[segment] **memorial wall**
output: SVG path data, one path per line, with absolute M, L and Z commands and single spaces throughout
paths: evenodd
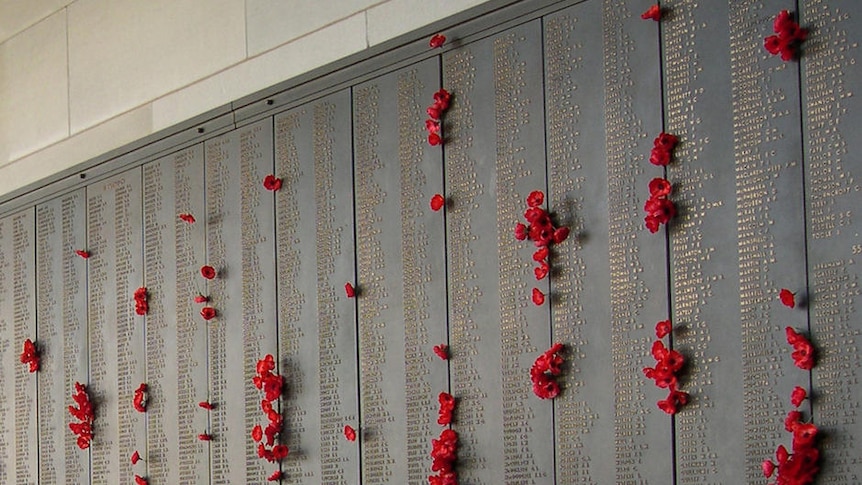
M 447 426 L 457 432 L 457 484 L 765 484 L 763 460 L 771 460 L 785 478 L 818 470 L 816 483 L 857 484 L 862 478 L 860 355 L 859 280 L 862 153 L 859 47 L 862 36 L 862 5 L 855 0 L 663 1 L 660 21 L 640 18 L 651 3 L 632 0 L 517 2 L 475 20 L 441 23 L 442 48 L 417 33 L 396 50 L 234 108 L 228 125 L 149 152 L 142 150 L 75 173 L 76 182 L 42 190 L 47 195 L 0 204 L 0 462 L 0 484 L 247 484 L 424 484 L 433 476 L 431 452 Z M 656 365 L 656 322 L 670 319 L 672 331 L 660 340 L 685 359 L 669 388 L 686 393 L 672 413 L 658 404 L 669 396 L 643 370 Z M 533 191 L 541 191 L 553 225 L 570 233 L 550 244 L 547 258 L 533 255 L 542 244 L 515 238 Z M 786 8 L 808 33 L 796 59 L 785 60 L 763 48 L 777 14 Z M 556 343 L 562 344 L 558 396 L 541 400 L 535 392 L 530 368 Z M 644 221 L 655 178 L 668 180 L 676 213 L 653 234 Z M 84 384 L 94 412 L 89 448 L 70 429 L 76 382 Z M 813 444 L 820 458 L 791 470 L 803 458 L 802 439 L 784 419 L 792 409 L 819 429 Z M 441 144 L 429 144 L 426 110 L 442 87 L 452 96 L 441 117 Z M 650 163 L 655 140 L 663 131 L 679 139 L 667 166 Z M 813 343 L 813 369 L 803 369 L 785 327 Z M 452 425 L 438 425 L 441 391 L 456 399 Z M 20 353 L 27 338 L 34 341 L 40 369 L 31 374 Z M 281 392 L 272 397 L 255 385 L 272 374 L 284 377 Z M 796 385 L 809 396 L 797 406 L 790 401 Z M 438 211 L 429 203 L 437 193 L 445 198 Z M 780 444 L 794 455 L 775 456 Z M 260 360 L 274 356 L 272 371 Z

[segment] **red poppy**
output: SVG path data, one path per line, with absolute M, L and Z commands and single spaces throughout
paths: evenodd
M 30 339 L 26 339 L 23 344 L 23 350 L 20 356 L 20 363 L 29 365 L 29 372 L 33 373 L 39 371 L 40 359 L 35 344 Z
M 348 441 L 354 442 L 356 439 L 356 431 L 353 427 L 349 425 L 345 425 L 343 432 L 345 437 Z
M 541 206 L 544 202 L 544 193 L 541 191 L 532 191 L 528 196 L 526 200 L 528 207 L 537 207 Z
M 133 465 L 137 463 L 141 459 L 140 456 L 139 452 L 136 450 L 131 456 L 131 462 Z
M 660 339 L 668 335 L 672 331 L 672 326 L 670 320 L 665 320 L 657 323 L 655 328 L 656 336 Z
M 671 160 L 671 155 L 670 151 L 664 150 L 657 147 L 654 147 L 651 151 L 649 160 L 651 164 L 658 166 L 668 166 Z
M 201 267 L 200 271 L 202 276 L 206 279 L 211 280 L 215 278 L 217 274 L 216 270 L 211 266 L 209 265 L 205 265 Z
M 797 410 L 793 410 L 788 412 L 784 422 L 785 430 L 789 432 L 792 432 L 795 425 L 801 422 L 802 417 L 802 413 Z
M 650 6 L 648 10 L 641 14 L 641 18 L 645 20 L 647 19 L 651 19 L 655 21 L 660 21 L 662 13 L 660 8 L 658 4 L 653 4 L 655 5 Z
M 352 284 L 349 282 L 345 284 L 345 291 L 347 298 L 354 298 L 356 293 L 355 289 Z
M 201 317 L 206 321 L 211 320 L 217 316 L 217 313 L 215 308 L 207 306 L 202 308 L 200 312 Z
M 554 244 L 559 244 L 565 241 L 568 237 L 570 233 L 570 229 L 567 227 L 561 227 L 554 230 L 552 238 L 551 238 Z
M 779 296 L 781 303 L 790 308 L 794 308 L 796 303 L 795 302 L 795 295 L 796 294 L 787 289 L 783 288 L 780 291 Z
M 251 436 L 255 442 L 260 442 L 263 437 L 263 431 L 262 427 L 258 424 L 253 427 L 251 434 Z
M 441 136 L 439 134 L 435 133 L 430 133 L 428 136 L 428 141 L 431 146 L 437 146 L 442 144 L 443 140 Z
M 199 294 L 194 297 L 194 302 L 197 303 L 205 303 L 210 301 L 210 297 Z
M 134 477 L 135 483 L 137 485 L 148 485 L 148 480 L 136 474 Z
M 279 470 L 275 470 L 267 479 L 267 481 L 280 481 L 283 477 L 283 473 Z
M 287 446 L 282 444 L 274 446 L 272 451 L 276 461 L 280 461 L 284 459 L 288 455 L 289 451 Z
M 270 174 L 265 177 L 263 181 L 263 185 L 266 190 L 273 191 L 277 191 L 281 188 L 282 184 L 282 179 L 278 178 L 271 174 Z
M 533 288 L 532 293 L 532 300 L 534 304 L 538 306 L 542 305 L 545 301 L 545 294 L 537 288 Z
M 139 387 L 135 390 L 133 400 L 133 405 L 135 409 L 139 412 L 146 412 L 147 400 L 146 391 L 147 393 L 147 387 L 146 383 L 141 383 Z
M 781 42 L 777 35 L 770 35 L 764 39 L 764 47 L 770 54 L 775 55 L 779 54 L 781 47 Z
M 802 401 L 806 399 L 807 393 L 805 389 L 799 386 L 795 386 L 791 394 L 791 402 L 794 407 L 798 407 L 801 405 Z
M 77 249 L 79 250 L 75 250 L 75 253 L 80 257 L 84 259 L 88 259 L 90 257 L 90 253 L 88 251 Z
M 441 128 L 441 124 L 439 120 L 427 119 L 425 123 L 426 123 L 426 130 L 430 133 L 439 133 Z
M 812 446 L 817 435 L 818 429 L 813 423 L 798 423 L 793 429 L 793 442 L 792 447 L 795 452 L 797 452 L 801 449 Z
M 209 402 L 207 401 L 202 401 L 198 403 L 198 406 L 204 409 L 209 410 L 213 410 L 215 406 Z
M 666 197 L 671 194 L 672 187 L 670 183 L 667 179 L 661 178 L 655 178 L 650 181 L 648 186 L 651 197 Z
M 445 36 L 441 34 L 436 34 L 430 38 L 429 43 L 430 48 L 439 48 L 443 46 L 446 40 Z
M 543 261 L 538 267 L 534 268 L 534 275 L 537 280 L 541 280 L 545 278 L 548 274 L 550 268 L 548 264 Z
M 201 441 L 210 441 L 212 440 L 212 436 L 210 434 L 206 433 L 202 433 L 198 435 L 198 439 Z
M 430 206 L 433 211 L 438 211 L 445 205 L 445 201 L 444 197 L 440 194 L 435 194 L 430 201 Z
M 437 120 L 441 119 L 442 114 L 442 110 L 437 106 L 435 105 L 431 105 L 433 106 L 429 106 L 426 110 L 427 115 L 433 120 Z
M 549 250 L 547 246 L 543 246 L 536 250 L 533 255 L 533 260 L 537 262 L 541 262 L 546 260 L 549 254 Z
M 448 349 L 448 345 L 444 344 L 434 345 L 433 349 L 434 353 L 441 359 L 445 361 L 449 359 Z
M 674 389 L 671 389 L 667 399 L 658 401 L 657 404 L 660 409 L 666 413 L 672 415 L 676 414 L 682 405 L 686 404 L 688 400 L 688 394 Z
M 679 141 L 678 137 L 672 134 L 661 132 L 654 140 L 654 147 L 663 150 L 667 151 L 671 151 L 675 148 Z
M 515 227 L 515 238 L 520 241 L 522 241 L 526 239 L 528 235 L 528 231 L 527 226 L 521 223 L 517 223 Z
M 187 213 L 182 213 L 178 215 L 180 219 L 190 224 L 195 223 L 196 221 L 195 217 L 191 214 Z
M 434 106 L 439 107 L 443 112 L 449 108 L 451 98 L 451 94 L 445 89 L 442 88 L 433 94 Z

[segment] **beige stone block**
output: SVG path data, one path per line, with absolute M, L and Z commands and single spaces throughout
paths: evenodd
M 372 46 L 406 33 L 488 1 L 489 0 L 453 0 L 439 1 L 417 0 L 390 0 L 368 10 L 368 37 L 369 45 Z
M 0 0 L 0 43 L 1 43 L 32 26 L 49 16 L 56 13 L 74 0 Z
M 375 4 L 381 0 L 296 0 L 292 1 L 278 0 L 247 0 L 248 53 L 250 57 L 269 50 L 351 16 Z M 343 42 L 354 42 L 354 39 L 344 39 Z M 363 45 L 366 39 L 362 39 Z
M 163 129 L 202 113 L 299 75 L 365 49 L 365 13 L 359 13 L 238 65 L 157 100 L 153 104 L 153 124 L 156 131 Z
M 39 149 L 68 136 L 68 103 L 66 41 L 66 11 L 62 10 L 0 44 L 0 163 L 15 159 Z
M 0 166 L 0 195 L 2 195 L 36 182 L 50 175 L 76 166 L 84 162 L 152 134 L 152 111 L 150 105 L 145 105 L 104 122 L 36 152 L 7 164 Z
M 245 59 L 245 0 L 79 0 L 69 7 L 70 111 L 71 129 L 74 133 L 187 85 Z

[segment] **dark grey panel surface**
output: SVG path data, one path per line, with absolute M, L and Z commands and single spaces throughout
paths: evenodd
M 277 468 L 258 457 L 257 446 L 249 434 L 255 424 L 268 424 L 260 406 L 263 395 L 252 383 L 258 361 L 268 354 L 277 355 L 275 292 L 274 194 L 263 187 L 262 180 L 273 171 L 272 139 L 272 119 L 266 119 L 207 142 L 205 146 L 207 205 L 207 263 L 216 269 L 218 275 L 208 283 L 208 293 L 218 316 L 206 324 L 209 328 L 210 356 L 210 393 L 215 408 L 211 413 L 212 483 L 240 483 L 264 480 Z
M 612 327 L 607 324 L 611 319 L 609 260 L 608 166 L 605 162 L 606 133 L 604 104 L 595 101 L 605 99 L 605 82 L 619 85 L 619 80 L 591 74 L 603 71 L 603 48 L 614 49 L 613 39 L 604 39 L 602 23 L 593 20 L 602 18 L 602 2 L 591 2 L 572 7 L 544 19 L 547 151 L 548 155 L 549 187 L 548 199 L 559 223 L 571 228 L 569 240 L 555 248 L 551 286 L 556 303 L 553 309 L 553 341 L 565 344 L 568 363 L 559 381 L 563 390 L 554 403 L 556 483 L 614 483 L 617 468 L 628 469 L 630 463 L 639 459 L 630 448 L 619 450 L 624 460 L 596 459 L 596 456 L 612 456 L 617 448 L 628 447 L 615 441 L 614 388 L 603 384 L 614 380 L 614 367 L 610 364 Z
M 3 482 L 29 484 L 35 484 L 38 480 L 37 422 L 32 416 L 36 405 L 36 374 L 30 374 L 28 366 L 22 365 L 19 359 L 24 340 L 36 338 L 35 263 L 35 210 L 31 208 L 5 217 L 0 222 L 0 267 L 4 268 L 3 282 L 0 286 L 0 339 L 2 370 L 2 396 L 0 400 L 0 414 L 4 431 L 0 449 L 5 464 L 2 468 L 5 475 Z
M 643 205 L 649 180 L 662 175 L 662 171 L 648 162 L 653 137 L 661 129 L 660 114 L 659 60 L 656 52 L 644 48 L 658 42 L 656 24 L 640 20 L 637 10 L 626 2 L 604 1 L 602 7 L 603 21 L 606 149 L 609 285 L 611 336 L 594 328 L 597 341 L 611 349 L 602 353 L 613 372 L 611 380 L 606 377 L 601 382 L 613 382 L 614 402 L 613 415 L 614 451 L 613 476 L 603 476 L 605 481 L 619 483 L 671 483 L 673 473 L 666 464 L 672 463 L 671 420 L 655 406 L 656 401 L 665 398 L 666 391 L 658 388 L 643 376 L 642 368 L 653 364 L 649 351 L 655 336 L 653 330 L 655 322 L 668 318 L 665 238 L 662 233 L 650 234 L 643 226 Z M 590 232 L 598 229 L 587 227 L 587 244 Z
M 531 257 L 534 247 L 514 239 L 513 226 L 523 218 L 526 197 L 532 190 L 545 190 L 541 45 L 541 24 L 536 21 L 445 54 L 443 87 L 454 93 L 452 106 L 445 117 L 446 186 L 452 209 L 447 213 L 452 393 L 459 401 L 456 411 L 456 429 L 459 433 L 459 474 L 466 483 L 509 483 L 527 481 L 553 484 L 551 402 L 542 402 L 532 395 L 529 374 L 531 362 L 549 346 L 551 297 L 541 308 L 530 303 L 531 289 L 535 286 L 548 293 L 548 281 L 534 282 Z
M 197 406 L 199 402 L 208 400 L 208 360 L 207 327 L 198 314 L 202 305 L 192 301 L 204 288 L 199 271 L 205 260 L 205 233 L 203 145 L 200 144 L 143 166 L 144 250 L 144 265 L 149 296 L 149 312 L 146 318 L 147 383 L 149 393 L 146 460 L 135 467 L 139 474 L 147 476 L 151 483 L 209 483 L 209 450 L 198 441 L 197 435 L 207 429 L 208 411 Z M 192 225 L 177 217 L 183 212 L 196 216 L 197 221 Z
M 345 90 L 276 116 L 276 169 L 285 182 L 276 199 L 277 223 L 280 361 L 288 384 L 287 397 L 283 405 L 288 445 L 292 451 L 284 463 L 285 483 L 357 483 L 359 470 L 358 444 L 345 441 L 343 427 L 348 424 L 359 430 L 355 320 L 355 301 L 345 298 L 344 283 L 355 281 L 351 147 L 350 91 Z
M 665 130 L 681 139 L 666 175 L 675 188 L 671 198 L 677 206 L 679 214 L 670 224 L 671 297 L 674 345 L 687 359 L 681 386 L 692 398 L 676 417 L 676 475 L 680 483 L 741 483 L 745 460 L 738 443 L 744 442 L 744 428 L 740 417 L 726 410 L 742 408 L 742 349 L 739 319 L 740 311 L 737 236 L 734 227 L 737 215 L 732 202 L 736 199 L 735 183 L 733 113 L 727 108 L 732 105 L 729 65 L 729 6 L 683 0 L 670 5 L 672 11 L 662 22 L 662 51 L 664 55 Z
M 87 383 L 88 377 L 87 292 L 87 260 L 76 255 L 72 249 L 86 249 L 86 200 L 85 189 L 80 189 L 40 205 L 36 209 L 36 310 L 38 317 L 37 342 L 41 357 L 40 372 L 38 378 L 39 484 L 88 483 L 90 474 L 89 452 L 78 449 L 75 435 L 68 431 L 69 416 L 67 407 L 71 402 L 75 382 Z
M 145 322 L 143 317 L 136 315 L 133 294 L 143 284 L 142 245 L 142 194 L 140 169 L 134 169 L 92 185 L 87 190 L 88 260 L 88 298 L 90 378 L 88 392 L 96 410 L 91 448 L 92 483 L 116 483 L 134 477 L 130 457 L 134 451 L 146 449 L 146 417 L 132 408 L 134 392 L 146 379 L 145 348 Z
M 437 424 L 438 393 L 448 391 L 448 365 L 433 354 L 432 346 L 446 342 L 444 212 L 431 211 L 429 200 L 434 193 L 443 193 L 442 149 L 428 145 L 424 128 L 425 110 L 439 86 L 438 59 L 432 59 L 354 87 L 354 159 L 355 167 L 359 301 L 360 395 L 363 430 L 362 457 L 362 483 L 419 483 L 426 483 L 430 473 L 430 444 L 443 428 Z
M 862 394 L 859 377 L 862 364 L 858 340 L 862 330 L 859 317 L 860 273 L 859 264 L 862 251 L 858 215 L 862 197 L 859 180 L 862 175 L 859 153 L 862 148 L 859 132 L 862 110 L 858 95 L 859 80 L 862 75 L 858 50 L 862 20 L 862 5 L 852 1 L 810 1 L 800 2 L 802 24 L 811 28 L 813 36 L 806 44 L 802 60 L 804 151 L 807 209 L 809 310 L 811 335 L 818 352 L 812 378 L 815 422 L 822 428 L 822 483 L 850 484 L 862 481 L 862 460 L 859 449 L 862 424 L 858 415 Z
M 803 212 L 801 148 L 798 66 L 764 54 L 763 45 L 750 40 L 762 37 L 771 29 L 773 16 L 783 8 L 793 8 L 785 1 L 761 2 L 741 2 L 729 11 L 729 35 L 734 157 L 739 314 L 742 357 L 743 443 L 736 451 L 745 461 L 745 471 L 736 471 L 735 481 L 753 483 L 763 480 L 761 465 L 763 459 L 773 456 L 779 443 L 789 446 L 790 434 L 783 429 L 784 418 L 790 409 L 789 396 L 794 385 L 807 386 L 808 373 L 795 369 L 789 357 L 790 349 L 785 340 L 784 325 L 805 326 L 806 314 L 802 309 L 790 310 L 780 304 L 778 293 L 783 286 L 799 292 L 805 286 L 804 245 L 805 222 Z

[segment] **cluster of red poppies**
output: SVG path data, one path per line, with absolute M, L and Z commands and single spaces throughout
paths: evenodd
M 141 383 L 134 393 L 133 399 L 133 403 L 134 409 L 141 413 L 146 412 L 147 400 L 147 383 Z
M 688 403 L 689 394 L 678 390 L 678 374 L 684 366 L 685 360 L 682 354 L 675 350 L 668 349 L 661 339 L 670 334 L 673 327 L 668 319 L 657 323 L 655 329 L 657 340 L 653 343 L 651 352 L 656 361 L 656 367 L 644 367 L 643 372 L 648 379 L 653 379 L 657 387 L 669 390 L 668 398 L 657 401 L 657 406 L 668 414 L 672 415 L 679 411 L 680 407 Z
M 268 420 L 267 428 L 262 428 L 260 424 L 254 426 L 251 433 L 252 439 L 258 443 L 258 456 L 270 462 L 282 461 L 288 454 L 288 446 L 281 444 L 275 444 L 277 436 L 283 429 L 283 416 L 272 406 L 282 395 L 284 384 L 283 376 L 274 373 L 276 366 L 274 358 L 271 354 L 267 354 L 263 359 L 259 360 L 256 366 L 256 374 L 252 380 L 255 387 L 263 391 L 264 396 L 261 402 L 261 408 Z
M 432 470 L 437 475 L 429 475 L 428 480 L 430 485 L 457 485 L 458 481 L 454 466 L 457 456 L 457 443 L 458 435 L 453 429 L 445 428 L 438 439 L 432 439 Z M 438 397 L 439 409 L 437 423 L 442 426 L 448 426 L 452 424 L 456 400 L 452 395 L 444 391 L 439 393 Z M 444 361 L 449 359 L 448 347 L 445 343 L 433 347 L 434 353 Z
M 533 391 L 535 395 L 541 399 L 554 399 L 560 392 L 560 388 L 554 377 L 561 373 L 561 366 L 564 360 L 560 353 L 563 349 L 563 343 L 555 343 L 535 360 L 530 370 L 530 375 L 533 386 Z
M 671 192 L 671 185 L 668 180 L 661 178 L 654 178 L 649 184 L 650 198 L 645 202 L 644 209 L 646 213 L 645 220 L 645 224 L 651 233 L 657 232 L 661 224 L 667 224 L 671 218 L 676 215 L 676 208 L 673 202 L 667 199 Z
M 676 207 L 673 202 L 668 199 L 672 189 L 670 182 L 663 178 L 654 178 L 649 184 L 650 196 L 643 207 L 646 213 L 645 220 L 645 225 L 651 233 L 657 232 L 661 224 L 667 224 L 676 214 Z M 649 161 L 653 164 L 659 166 L 667 166 L 672 158 L 672 153 L 679 140 L 675 135 L 662 132 L 655 138 Z
M 811 370 L 814 365 L 814 351 L 813 346 L 807 338 L 797 332 L 793 328 L 788 326 L 785 330 L 787 341 L 793 348 L 792 356 L 795 366 L 803 370 Z
M 445 89 L 442 88 L 433 94 L 434 103 L 427 108 L 426 111 L 429 117 L 425 123 L 429 144 L 433 146 L 441 145 L 443 142 L 442 131 L 442 116 L 449 107 L 451 98 L 451 94 Z
M 140 287 L 134 292 L 135 310 L 137 315 L 146 315 L 148 312 L 148 295 L 146 287 Z
M 549 257 L 550 251 L 548 247 L 552 244 L 559 244 L 566 240 L 570 232 L 568 227 L 555 227 L 548 212 L 541 207 L 544 203 L 544 193 L 540 191 L 533 191 L 528 196 L 526 200 L 528 208 L 523 215 L 529 224 L 517 223 L 514 231 L 516 239 L 520 241 L 530 239 L 538 249 L 533 255 L 533 260 L 539 265 L 534 270 L 535 279 L 542 280 L 550 273 Z M 546 296 L 537 288 L 532 289 L 532 299 L 534 304 L 539 305 L 543 304 Z
M 450 394 L 446 392 L 441 392 L 438 397 L 439 407 L 439 416 L 437 421 L 439 425 L 447 426 L 452 422 L 455 405 L 455 398 Z
M 672 153 L 679 141 L 677 137 L 674 135 L 662 132 L 654 139 L 654 147 L 652 148 L 649 161 L 654 165 L 661 166 L 667 166 L 670 162 L 672 158 Z
M 776 458 L 777 464 L 768 459 L 762 461 L 762 470 L 766 478 L 770 478 L 775 474 L 773 485 L 806 485 L 812 483 L 819 470 L 819 451 L 816 446 L 816 437 L 819 429 L 812 423 L 806 423 L 802 421 L 802 413 L 797 408 L 787 413 L 785 420 L 785 430 L 792 433 L 792 454 L 788 452 L 784 445 L 779 445 L 776 451 Z M 791 404 L 796 408 L 807 398 L 807 392 L 802 388 L 796 385 L 791 394 Z
M 39 371 L 40 362 L 40 358 L 37 352 L 35 345 L 30 339 L 26 339 L 23 344 L 23 350 L 20 356 L 20 363 L 29 365 L 29 372 L 33 373 Z
M 790 13 L 786 10 L 782 10 L 775 18 L 773 24 L 773 29 L 776 35 L 770 35 L 764 39 L 764 46 L 767 51 L 773 55 L 780 55 L 783 61 L 788 61 L 797 58 L 800 44 L 807 39 L 808 30 L 800 27 L 798 23 L 794 21 Z
M 86 386 L 76 381 L 75 386 L 75 393 L 71 396 L 78 407 L 70 405 L 68 408 L 71 415 L 80 422 L 77 423 L 73 422 L 69 423 L 70 430 L 77 436 L 77 446 L 83 450 L 88 449 L 93 436 L 92 431 L 92 427 L 95 417 L 94 410 L 86 390 Z
M 432 471 L 437 473 L 428 477 L 429 485 L 457 485 L 458 481 L 454 466 L 457 459 L 457 449 L 458 433 L 451 429 L 445 428 L 441 433 L 438 439 L 432 439 L 432 449 L 431 453 L 432 461 Z
M 211 320 L 217 316 L 217 312 L 214 307 L 207 305 L 201 308 L 200 313 L 201 317 L 206 321 Z M 211 265 L 205 265 L 200 268 L 201 276 L 208 280 L 214 279 L 217 275 L 217 271 Z M 209 303 L 210 297 L 199 294 L 194 297 L 195 303 Z

